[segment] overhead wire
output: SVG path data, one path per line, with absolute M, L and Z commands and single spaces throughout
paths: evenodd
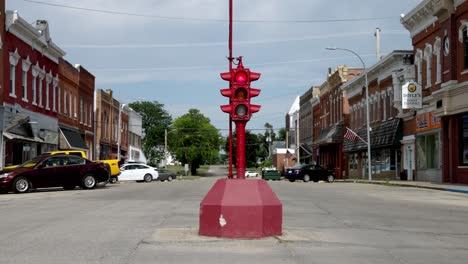
M 103 13 L 114 15 L 121 15 L 130 16 L 151 18 L 171 20 L 182 20 L 195 21 L 218 22 L 228 22 L 228 19 L 219 19 L 201 18 L 187 17 L 167 16 L 125 12 L 91 8 L 82 7 L 69 5 L 52 3 L 40 1 L 32 0 L 22 0 L 26 2 L 44 5 L 64 8 L 85 11 Z M 301 20 L 237 20 L 233 20 L 233 22 L 242 23 L 320 23 L 343 22 L 372 21 L 381 20 L 395 19 L 395 17 L 368 17 L 366 18 L 354 18 L 332 19 Z

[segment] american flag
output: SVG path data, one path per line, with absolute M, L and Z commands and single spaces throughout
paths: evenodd
M 347 127 L 346 126 L 346 131 L 344 135 L 344 138 L 351 140 L 351 141 L 355 141 L 357 137 L 358 137 L 356 133 Z

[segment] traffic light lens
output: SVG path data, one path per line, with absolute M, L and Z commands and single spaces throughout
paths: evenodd
M 238 83 L 242 84 L 246 83 L 247 79 L 247 75 L 246 73 L 241 71 L 242 72 L 237 72 L 235 76 L 235 81 Z
M 241 105 L 236 106 L 235 110 L 235 114 L 239 116 L 245 116 L 247 113 L 247 106 L 243 104 L 239 104 Z
M 247 90 L 244 88 L 239 88 L 235 90 L 235 98 L 239 100 L 243 100 L 247 99 Z

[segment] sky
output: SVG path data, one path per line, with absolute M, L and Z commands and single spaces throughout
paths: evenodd
M 228 104 L 228 98 L 220 95 L 220 89 L 228 87 L 228 83 L 220 78 L 220 72 L 228 71 L 229 0 L 146 0 L 131 1 L 123 0 L 6 0 L 6 10 L 18 10 L 19 15 L 32 24 L 39 19 L 48 20 L 52 41 L 67 53 L 65 57 L 70 63 L 82 65 L 96 76 L 96 89 L 112 89 L 116 99 L 125 104 L 137 101 L 158 101 L 175 118 L 187 113 L 190 108 L 199 109 L 223 135 L 228 133 L 228 115 L 220 110 L 220 105 Z M 381 28 L 381 54 L 385 55 L 394 50 L 412 50 L 410 34 L 400 23 L 400 16 L 409 12 L 419 4 L 421 0 L 244 0 L 233 0 L 233 57 L 243 56 L 244 66 L 263 75 L 251 86 L 262 90 L 260 95 L 252 99 L 251 103 L 263 105 L 260 112 L 256 113 L 247 124 L 247 128 L 255 133 L 263 133 L 265 123 L 270 123 L 275 130 L 285 126 L 285 116 L 296 98 L 313 86 L 322 84 L 326 79 L 328 68 L 334 69 L 338 66 L 361 67 L 360 60 L 349 52 L 325 50 L 327 46 L 351 49 L 363 59 L 368 68 L 376 62 L 376 47 L 375 28 Z

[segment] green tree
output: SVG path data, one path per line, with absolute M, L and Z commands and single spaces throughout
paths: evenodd
M 248 130 L 246 130 L 246 134 L 245 136 L 246 140 L 245 145 L 246 143 L 246 167 L 249 168 L 258 167 L 257 161 L 260 156 L 261 150 L 261 142 L 258 137 L 258 135 L 252 133 Z M 236 162 L 237 160 L 236 150 L 237 142 L 236 138 L 236 134 L 234 131 L 233 136 L 233 166 L 237 166 Z M 226 139 L 225 148 L 227 155 L 229 155 L 229 135 Z
M 277 139 L 279 141 L 285 141 L 286 139 L 286 129 L 283 127 L 282 129 L 281 127 L 278 133 L 279 135 Z
M 178 160 L 188 164 L 192 175 L 196 175 L 196 171 L 199 165 L 215 162 L 219 154 L 220 145 L 222 141 L 220 133 L 214 126 L 210 124 L 210 119 L 206 117 L 197 109 L 190 109 L 187 114 L 175 119 L 173 123 L 171 131 L 169 134 L 169 145 L 171 152 L 175 154 Z
M 142 116 L 142 126 L 144 137 L 142 141 L 143 151 L 148 161 L 148 164 L 155 166 L 164 158 L 164 152 L 165 130 L 169 128 L 172 122 L 172 118 L 164 108 L 164 105 L 156 101 L 151 102 L 149 101 L 144 101 L 140 102 L 134 102 L 127 105 Z

